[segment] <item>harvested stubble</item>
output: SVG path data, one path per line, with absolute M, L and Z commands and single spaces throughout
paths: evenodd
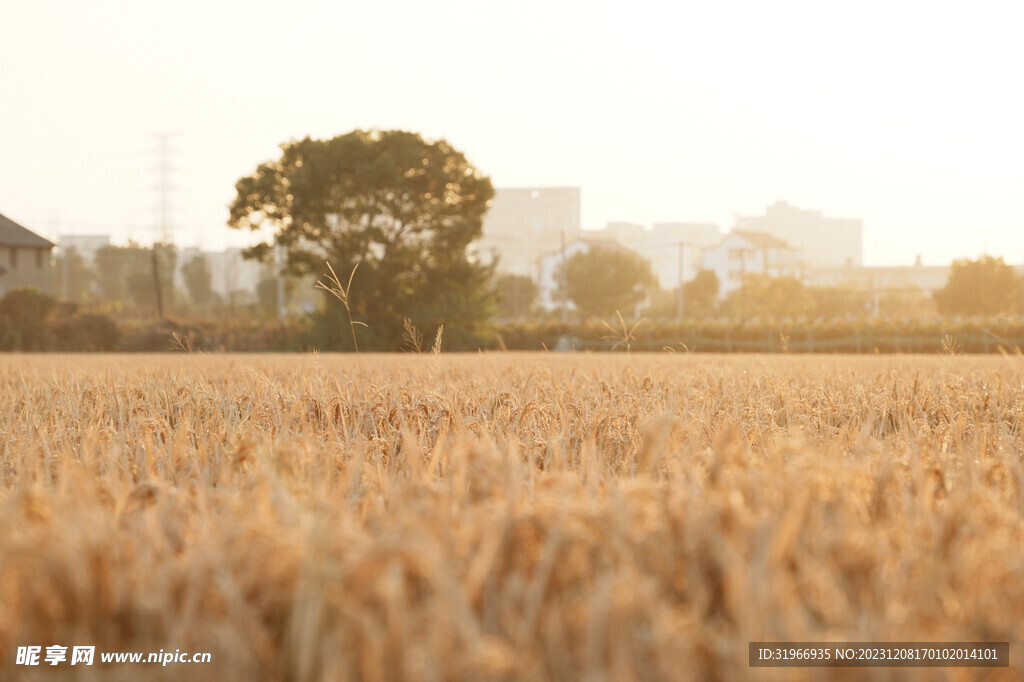
M 746 644 L 752 640 L 1010 640 L 1014 668 L 986 672 L 919 670 L 917 679 L 1017 679 L 1024 631 L 1024 364 L 1013 358 L 921 357 L 735 357 L 510 354 L 466 356 L 363 356 L 361 371 L 350 356 L 5 357 L 0 364 L 0 675 L 59 680 L 60 671 L 13 667 L 17 645 L 95 644 L 98 651 L 210 651 L 212 664 L 96 665 L 75 679 L 459 680 L 524 679 L 833 679 L 840 670 L 749 670 Z M 904 679 L 913 671 L 860 670 L 848 678 Z

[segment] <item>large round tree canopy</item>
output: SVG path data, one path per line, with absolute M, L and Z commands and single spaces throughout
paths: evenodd
M 427 327 L 480 320 L 491 314 L 494 303 L 490 287 L 491 270 L 470 260 L 466 247 L 482 233 L 482 219 L 495 192 L 489 179 L 468 162 L 465 156 L 444 140 L 429 142 L 411 131 L 356 131 L 327 140 L 304 139 L 283 144 L 281 158 L 259 165 L 254 173 L 237 181 L 237 196 L 230 206 L 230 226 L 239 229 L 274 228 L 276 243 L 285 249 L 287 271 L 292 274 L 324 274 L 326 260 L 344 278 L 358 265 L 352 296 L 354 310 L 364 316 L 385 347 L 401 335 L 403 316 Z M 273 245 L 264 243 L 250 249 L 247 256 L 269 260 Z

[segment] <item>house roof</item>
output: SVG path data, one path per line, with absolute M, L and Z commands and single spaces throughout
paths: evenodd
M 731 233 L 739 236 L 745 239 L 756 247 L 762 249 L 790 249 L 791 247 L 785 242 L 768 233 L 762 232 L 742 230 L 733 230 Z
M 0 246 L 17 246 L 43 248 L 53 248 L 55 244 L 4 216 L 0 213 Z

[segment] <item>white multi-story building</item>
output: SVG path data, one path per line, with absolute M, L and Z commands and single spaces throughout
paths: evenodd
M 800 250 L 804 267 L 862 266 L 863 261 L 863 221 L 859 219 L 831 218 L 823 216 L 821 211 L 800 209 L 783 201 L 777 201 L 774 205 L 767 207 L 763 216 L 737 216 L 734 230 L 767 233 Z
M 576 239 L 580 230 L 580 189 L 575 187 L 529 187 L 525 188 L 500 188 L 496 190 L 492 205 L 484 219 L 483 236 L 473 245 L 477 255 L 483 262 L 491 262 L 497 258 L 499 272 L 536 277 L 539 257 Z
M 762 274 L 774 277 L 793 277 L 802 280 L 803 274 L 799 250 L 792 247 L 781 240 L 767 233 L 734 230 L 717 245 L 705 251 L 703 257 L 703 267 L 716 273 L 719 283 L 719 297 L 724 299 L 732 292 L 741 288 L 745 276 L 751 274 Z

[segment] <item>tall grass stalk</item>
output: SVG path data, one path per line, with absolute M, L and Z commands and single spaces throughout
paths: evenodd
M 355 329 L 356 324 L 367 328 L 365 323 L 353 320 L 349 302 L 353 278 L 360 263 L 356 263 L 351 272 L 346 285 L 342 286 L 330 262 L 325 262 L 330 274 L 325 276 L 326 281 L 318 280 L 315 287 L 325 290 L 337 298 L 343 304 L 349 321 L 354 350 L 356 355 L 357 368 L 361 375 L 362 371 L 359 356 L 359 352 Z

